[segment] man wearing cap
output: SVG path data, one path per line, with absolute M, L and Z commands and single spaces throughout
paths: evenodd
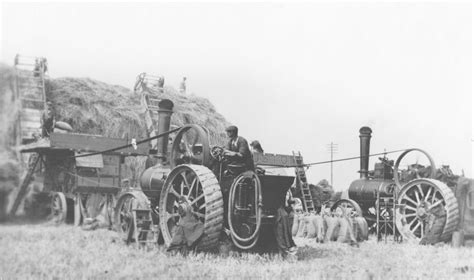
M 52 104 L 49 100 L 46 104 L 45 109 L 43 112 L 42 117 L 40 120 L 41 121 L 42 137 L 49 137 L 49 136 L 54 130 L 55 124 L 56 122 L 53 111 Z
M 226 131 L 227 135 L 229 138 L 224 155 L 230 159 L 230 164 L 236 164 L 243 165 L 246 170 L 254 170 L 254 165 L 252 157 L 247 140 L 244 138 L 238 135 L 238 128 L 232 125 L 228 127 L 227 126 Z

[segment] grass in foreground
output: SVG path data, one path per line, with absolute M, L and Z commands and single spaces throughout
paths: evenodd
M 360 244 L 360 248 L 354 248 L 344 244 L 333 243 L 327 244 L 316 244 L 314 240 L 300 239 L 295 240 L 299 246 L 298 260 L 288 261 L 276 255 L 262 255 L 243 253 L 227 257 L 202 253 L 185 257 L 180 255 L 170 256 L 161 248 L 150 250 L 137 249 L 121 242 L 116 233 L 108 230 L 86 231 L 70 226 L 22 225 L 0 225 L 0 279 L 53 278 L 64 278 L 129 279 L 146 278 L 173 279 L 177 278 L 214 279 L 218 278 L 313 279 L 406 279 L 410 278 L 433 279 L 474 279 L 473 248 L 452 248 L 447 245 L 438 247 L 409 244 L 377 243 L 371 240 Z

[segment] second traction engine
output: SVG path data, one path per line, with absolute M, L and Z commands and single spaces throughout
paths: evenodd
M 393 161 L 381 157 L 381 162 L 375 164 L 375 171 L 369 172 L 369 165 L 370 143 L 372 130 L 368 127 L 362 127 L 359 132 L 360 144 L 360 179 L 353 181 L 350 185 L 348 192 L 349 198 L 357 203 L 360 207 L 359 211 L 366 220 L 371 228 L 375 229 L 377 225 L 377 212 L 379 212 L 379 219 L 392 219 L 393 213 L 392 209 L 394 202 L 394 193 L 396 190 L 396 185 L 393 179 Z M 393 232 L 393 222 L 390 220 L 383 229 Z M 383 206 L 378 204 L 384 204 Z
M 447 241 L 455 229 L 459 219 L 458 205 L 453 191 L 444 183 L 435 179 L 436 167 L 430 155 L 421 149 L 409 149 L 402 152 L 395 162 L 384 157 L 380 158 L 380 162 L 376 163 L 374 171 L 369 171 L 370 143 L 372 131 L 369 127 L 363 127 L 359 130 L 360 146 L 360 178 L 352 182 L 348 190 L 348 203 L 352 208 L 366 219 L 371 229 L 376 232 L 379 239 L 388 234 L 395 234 L 396 239 L 400 236 L 406 239 L 419 239 L 423 241 L 424 237 L 436 238 L 441 241 Z M 424 166 L 417 163 L 408 165 L 406 170 L 399 170 L 403 160 L 410 153 L 419 153 L 429 160 L 428 166 Z M 435 219 L 445 221 L 439 232 L 434 233 L 431 229 Z

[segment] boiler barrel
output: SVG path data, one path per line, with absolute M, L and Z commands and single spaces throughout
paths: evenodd
M 145 170 L 142 174 L 140 178 L 140 185 L 143 192 L 149 197 L 159 198 L 160 194 L 161 194 L 161 190 L 165 182 L 167 176 L 170 172 L 170 169 L 159 164 Z
M 362 208 L 371 207 L 373 206 L 377 198 L 377 192 L 380 191 L 380 197 L 391 197 L 394 189 L 395 185 L 394 181 L 390 180 L 384 180 L 372 179 L 374 180 L 366 179 L 359 179 L 352 182 L 349 188 L 349 198 L 357 202 Z

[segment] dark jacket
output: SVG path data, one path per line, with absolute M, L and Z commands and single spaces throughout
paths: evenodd
M 245 165 L 247 171 L 248 170 L 254 170 L 254 164 L 252 155 L 250 151 L 248 143 L 246 139 L 238 135 L 237 140 L 234 145 L 233 142 L 232 144 L 233 140 L 229 140 L 226 146 L 226 149 L 238 153 L 238 155 L 231 157 L 231 161 L 230 164 L 241 164 Z

